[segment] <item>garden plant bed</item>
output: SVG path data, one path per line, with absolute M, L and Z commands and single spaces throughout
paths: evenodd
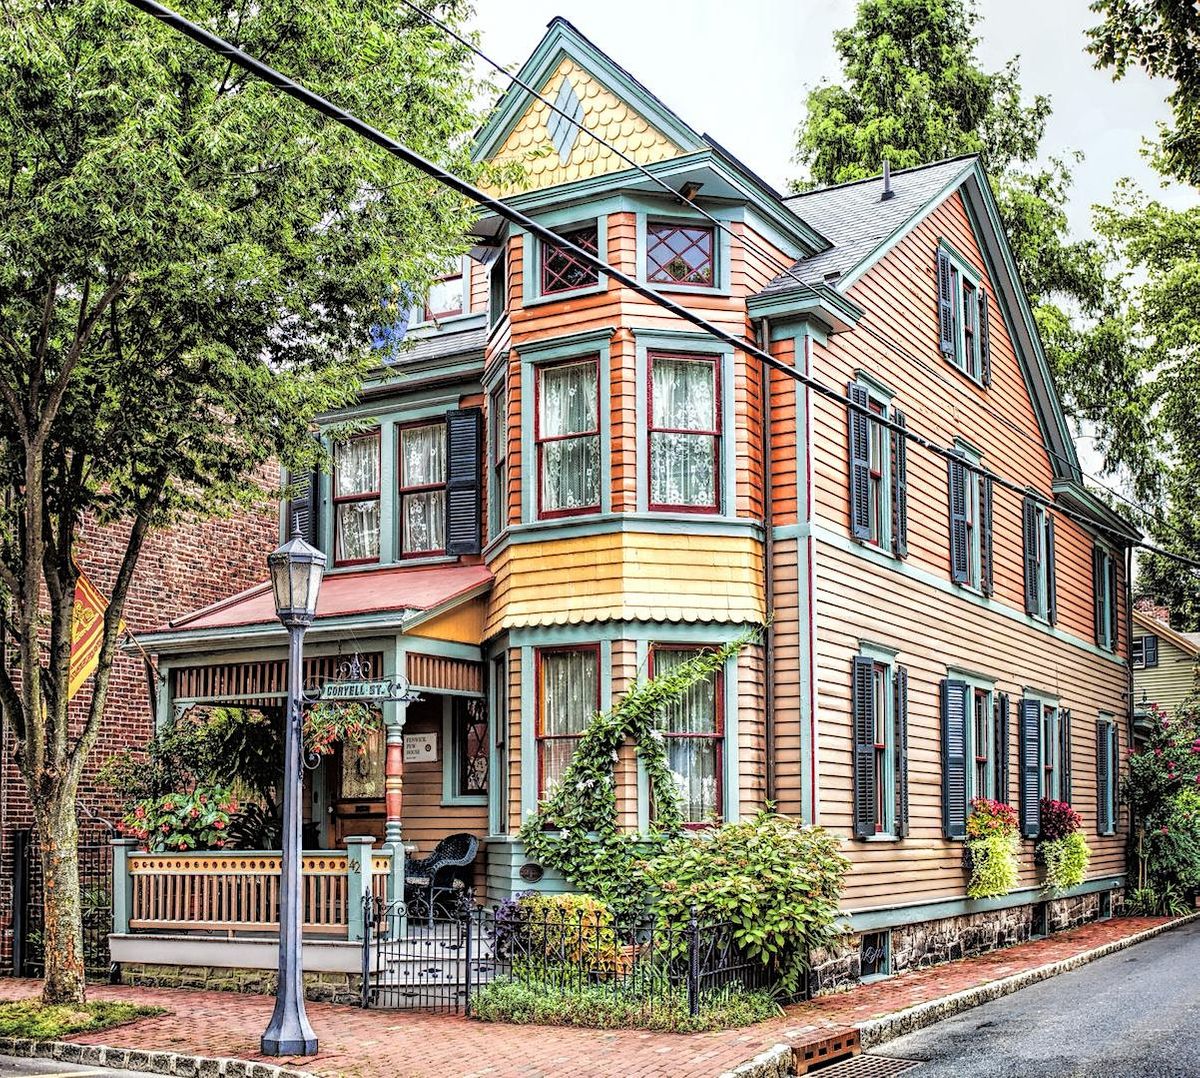
M 93 1001 L 80 1005 L 46 1005 L 37 1000 L 26 999 L 0 1003 L 0 1037 L 15 1037 L 36 1040 L 55 1040 L 74 1034 L 98 1032 L 129 1023 L 140 1018 L 165 1014 L 164 1008 L 136 1004 L 122 1001 Z

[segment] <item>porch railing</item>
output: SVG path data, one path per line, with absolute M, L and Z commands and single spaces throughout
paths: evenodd
M 173 932 L 258 935 L 276 933 L 279 920 L 281 853 L 270 851 L 216 851 L 175 854 L 140 853 L 131 839 L 114 841 L 114 932 Z M 369 896 L 387 902 L 398 892 L 390 849 L 373 850 L 373 838 L 351 838 L 345 851 L 313 851 L 303 853 L 301 888 L 304 910 L 303 921 L 305 936 L 360 940 L 363 936 L 363 899 Z

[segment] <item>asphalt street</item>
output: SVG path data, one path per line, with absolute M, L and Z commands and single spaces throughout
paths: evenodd
M 33 1059 L 17 1058 L 0 1055 L 0 1078 L 9 1078 L 9 1076 L 38 1076 L 38 1078 L 83 1078 L 83 1076 L 103 1076 L 103 1078 L 146 1078 L 146 1074 L 69 1064 L 45 1059 Z
M 907 1078 L 1142 1078 L 1200 1078 L 1200 922 L 1193 923 L 1022 990 L 871 1050 L 871 1054 L 927 1062 L 904 1073 Z

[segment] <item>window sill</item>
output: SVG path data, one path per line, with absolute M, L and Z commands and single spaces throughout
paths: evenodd
M 987 389 L 988 387 L 984 385 L 981 379 L 972 375 L 950 355 L 943 352 L 943 358 L 947 365 L 953 369 L 961 376 L 977 388 L 982 389 Z
M 666 293 L 694 294 L 723 296 L 727 297 L 733 295 L 730 288 L 711 285 L 692 285 L 680 283 L 660 283 L 641 280 L 640 282 L 657 292 Z
M 893 974 L 889 973 L 878 973 L 864 977 L 860 977 L 859 983 L 865 985 L 876 983 L 893 978 Z
M 870 843 L 897 843 L 902 841 L 900 837 L 889 833 L 878 834 L 861 839 L 859 841 Z
M 402 568 L 407 567 L 426 567 L 434 565 L 450 564 L 459 561 L 459 557 L 455 555 L 437 555 L 428 557 L 408 557 L 387 562 L 374 561 L 355 564 L 345 564 L 337 565 L 326 571 L 325 576 L 351 572 L 360 572 L 365 570 Z
M 489 802 L 487 795 L 457 796 L 443 797 L 440 802 L 440 807 L 457 807 L 461 806 L 482 807 L 486 807 Z
M 548 294 L 539 294 L 523 297 L 522 306 L 527 308 L 562 301 L 602 294 L 607 290 L 607 279 L 602 275 L 600 283 L 586 287 L 561 291 Z

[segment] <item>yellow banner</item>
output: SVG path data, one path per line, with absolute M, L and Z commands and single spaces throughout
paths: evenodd
M 73 698 L 92 675 L 98 665 L 98 655 L 103 638 L 104 614 L 109 603 L 80 570 L 76 583 L 72 625 L 72 639 L 68 697 Z M 118 631 L 123 632 L 126 624 L 122 621 Z

